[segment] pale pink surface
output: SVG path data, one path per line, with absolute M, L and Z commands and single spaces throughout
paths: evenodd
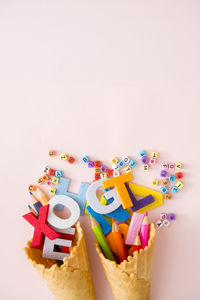
M 142 149 L 161 152 L 161 161 L 180 161 L 184 163 L 185 187 L 175 198 L 149 213 L 150 222 L 157 220 L 160 212 L 177 213 L 177 219 L 167 228 L 159 230 L 156 243 L 151 296 L 151 300 L 180 300 L 199 300 L 200 240 L 199 236 L 200 220 L 199 216 L 200 148 L 199 139 L 200 111 L 200 62 L 199 58 L 200 48 L 199 34 L 200 24 L 200 3 L 196 1 L 70 1 L 8 1 L 2 0 L 0 6 L 0 48 L 1 150 L 1 222 L 1 279 L 0 300 L 16 300 L 55 299 L 25 257 L 22 248 L 33 232 L 32 227 L 22 219 L 21 215 L 27 212 L 26 207 L 29 201 L 26 186 L 39 176 L 41 168 L 45 163 L 57 168 L 63 168 L 64 164 L 58 158 L 48 159 L 47 152 L 51 147 L 72 154 L 79 160 L 74 166 L 65 165 L 65 175 L 72 178 L 71 191 L 77 192 L 80 180 L 91 181 L 93 172 L 80 163 L 80 157 L 86 153 L 93 159 L 100 159 L 107 165 L 113 155 L 119 156 L 130 155 L 134 159 L 137 152 Z M 114 300 L 94 248 L 94 237 L 89 225 L 88 217 L 80 217 L 84 228 L 93 277 L 98 300 Z M 134 174 L 135 182 L 150 186 L 150 181 L 159 172 L 150 171 L 145 173 L 136 166 Z

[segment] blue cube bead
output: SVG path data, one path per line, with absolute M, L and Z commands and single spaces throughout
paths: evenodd
M 177 178 L 173 175 L 172 175 L 168 177 L 169 182 L 174 182 L 176 179 Z
M 88 156 L 84 156 L 82 159 L 83 162 L 86 163 L 89 161 L 89 157 Z
M 59 171 L 55 171 L 55 177 L 61 177 L 62 175 L 62 171 L 58 170 Z
M 147 156 L 146 152 L 143 150 L 142 149 L 139 153 L 140 156 L 143 157 Z
M 134 160 L 130 160 L 129 163 L 130 168 L 131 167 L 135 167 L 136 166 L 136 162 Z
M 164 194 L 168 192 L 168 189 L 164 186 L 162 187 L 161 188 L 161 192 Z
M 172 194 L 173 193 L 177 193 L 178 192 L 178 188 L 175 186 L 174 185 L 171 189 Z
M 119 160 L 118 167 L 121 168 L 125 165 L 125 163 L 122 159 L 120 162 Z

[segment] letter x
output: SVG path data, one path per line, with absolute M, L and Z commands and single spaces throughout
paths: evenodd
M 32 241 L 31 247 L 34 248 L 40 247 L 43 242 L 44 235 L 48 237 L 48 238 L 52 240 L 56 238 L 61 238 L 61 234 L 58 233 L 53 230 L 47 223 L 48 212 L 49 208 L 49 204 L 40 208 L 39 215 L 38 219 L 32 212 L 31 212 L 27 214 L 23 215 L 23 219 L 24 218 L 35 228 Z

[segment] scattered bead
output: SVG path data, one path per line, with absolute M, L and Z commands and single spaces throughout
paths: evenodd
M 128 163 L 130 162 L 130 158 L 127 156 L 126 156 L 122 159 L 126 165 Z
M 106 174 L 107 172 L 107 176 L 113 176 L 113 170 L 111 169 L 107 169 Z
M 88 161 L 88 166 L 89 168 L 93 168 L 94 166 L 94 162 L 92 161 Z
M 161 181 L 164 186 L 168 185 L 169 181 L 166 179 L 164 179 Z
M 44 183 L 44 181 L 42 177 L 40 177 L 37 181 L 38 184 L 40 185 Z
M 73 164 L 75 162 L 75 158 L 71 156 L 69 157 L 68 157 L 67 161 L 71 164 Z
M 168 191 L 167 187 L 163 186 L 160 188 L 160 189 L 163 194 L 167 193 Z
M 168 178 L 169 182 L 174 182 L 176 179 L 176 177 L 172 175 L 171 174 Z
M 139 153 L 140 156 L 143 157 L 147 156 L 146 152 L 143 150 L 142 149 Z
M 114 177 L 116 177 L 120 175 L 119 171 L 114 171 L 113 174 Z
M 46 181 L 46 183 L 48 186 L 52 185 L 52 181 L 50 179 Z
M 60 159 L 64 161 L 67 160 L 68 156 L 67 157 L 66 153 L 64 153 L 60 155 Z
M 32 191 L 31 192 L 36 190 L 36 187 L 33 185 L 29 185 L 28 187 L 28 191 Z
M 171 189 L 172 194 L 173 193 L 177 193 L 178 191 L 178 187 L 177 186 L 173 186 Z
M 124 169 L 126 173 L 131 172 L 131 167 L 130 166 L 126 166 Z
M 169 164 L 167 162 L 163 162 L 162 164 L 161 162 L 161 168 L 164 169 L 168 169 L 169 168 Z
M 148 159 L 147 157 L 142 157 L 141 161 L 143 164 L 147 164 L 149 160 Z
M 87 163 L 89 161 L 89 157 L 85 155 L 81 160 L 85 163 Z
M 51 169 L 49 169 L 48 174 L 48 175 L 53 176 L 55 176 L 55 170 Z
M 59 171 L 55 171 L 55 176 L 58 177 L 62 177 L 62 171 L 58 170 Z
M 130 160 L 129 163 L 130 168 L 131 167 L 135 167 L 136 163 L 134 160 Z
M 115 157 L 111 159 L 112 164 L 117 164 L 118 163 L 118 159 Z
M 101 172 L 103 173 L 100 173 L 101 179 L 103 179 L 107 178 L 107 174 L 105 172 Z
M 95 173 L 101 173 L 101 168 L 97 167 L 96 169 L 95 167 Z
M 182 168 L 182 164 L 180 163 L 175 163 L 175 169 L 181 169 Z
M 164 199 L 167 200 L 171 200 L 171 194 L 169 193 L 165 193 L 164 195 Z
M 163 221 L 166 219 L 167 219 L 167 214 L 165 213 L 160 213 L 160 220 Z
M 101 179 L 101 174 L 99 173 L 95 173 L 95 180 L 97 180 Z
M 42 172 L 48 174 L 49 168 L 48 166 L 45 166 L 42 168 Z
M 159 221 L 155 221 L 157 222 L 155 223 L 157 228 L 159 228 L 163 226 L 163 222 L 161 220 L 157 220 Z
M 147 164 L 143 164 L 145 165 L 142 165 L 143 170 L 148 170 L 149 169 L 149 165 Z
M 169 163 L 168 166 L 169 169 L 173 170 L 174 168 L 174 163 Z
M 153 186 L 157 186 L 158 184 L 158 180 L 156 179 L 152 179 L 152 182 L 151 182 Z
M 54 150 L 49 150 L 49 155 L 50 157 L 54 157 L 56 153 L 56 151 Z
M 122 160 L 118 162 L 118 167 L 121 168 L 124 166 L 125 166 L 125 162 Z
M 166 227 L 168 227 L 170 224 L 170 222 L 166 219 L 163 221 L 163 225 Z
M 181 172 L 179 172 L 175 174 L 176 178 L 179 179 L 183 178 L 183 173 Z
M 101 166 L 101 162 L 99 161 L 94 161 L 94 167 L 100 167 Z
M 163 170 L 161 170 L 160 175 L 162 177 L 167 177 L 167 171 Z
M 56 188 L 53 187 L 49 189 L 49 193 L 53 195 L 57 194 L 56 193 Z
M 153 165 L 156 163 L 156 160 L 153 158 L 150 158 L 149 162 L 152 166 Z
M 59 183 L 59 177 L 53 177 L 52 179 L 52 183 L 57 184 Z
M 158 156 L 158 152 L 151 152 L 150 157 L 153 158 L 157 158 Z
M 172 221 L 176 220 L 176 215 L 174 214 L 168 214 L 168 220 Z
M 182 189 L 184 185 L 183 184 L 181 181 L 178 181 L 175 185 L 178 189 Z
M 168 218 L 171 222 L 172 221 L 176 219 L 176 215 L 173 213 L 169 214 L 168 213 Z
M 101 168 L 101 172 L 106 172 L 107 171 L 107 167 L 105 166 L 101 166 L 100 170 Z
M 49 178 L 50 177 L 46 174 L 42 176 L 43 181 L 47 181 Z
M 119 169 L 119 168 L 118 164 L 116 164 L 112 166 L 114 171 L 118 171 Z

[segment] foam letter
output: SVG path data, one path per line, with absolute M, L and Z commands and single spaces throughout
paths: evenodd
M 80 215 L 83 215 L 86 203 L 86 193 L 89 186 L 89 183 L 81 182 L 79 192 L 78 194 L 68 192 L 68 187 L 70 182 L 70 178 L 60 177 L 56 192 L 56 195 L 65 195 L 70 197 L 75 200 L 78 204 L 80 208 Z M 62 205 L 60 205 L 55 208 L 58 210 L 62 210 Z
M 113 187 L 115 187 L 116 190 L 120 198 L 121 202 L 122 205 L 124 209 L 128 208 L 132 206 L 133 206 L 132 202 L 129 196 L 128 192 L 126 188 L 125 183 L 131 181 L 133 178 L 131 172 L 128 172 L 128 173 L 115 177 L 108 179 L 102 182 L 103 185 L 105 189 Z
M 102 187 L 102 182 L 106 179 L 103 179 L 96 181 L 90 185 L 87 191 L 87 201 L 88 203 L 94 211 L 100 214 L 105 214 L 110 213 L 117 209 L 121 204 L 121 202 L 115 190 L 114 189 L 110 190 L 104 194 L 106 198 L 107 199 L 114 198 L 114 200 L 111 204 L 107 205 L 106 206 L 101 204 L 98 198 L 96 193 L 98 188 L 101 187 Z
M 74 225 L 77 221 L 80 215 L 80 209 L 78 204 L 71 198 L 67 196 L 63 195 L 57 195 L 50 199 L 49 203 L 49 207 L 48 222 L 53 228 L 60 229 L 66 229 Z M 55 208 L 53 207 L 59 204 L 61 204 L 70 209 L 71 215 L 68 219 L 62 219 L 55 215 L 53 209 Z
M 42 206 L 40 209 L 39 216 L 38 218 L 31 212 L 23 216 L 31 225 L 35 227 L 33 238 L 31 246 L 33 248 L 39 247 L 43 241 L 43 238 L 45 234 L 49 239 L 53 239 L 58 238 L 61 236 L 56 232 L 47 224 L 46 225 L 47 219 L 47 217 L 49 209 L 49 203 L 48 205 Z

